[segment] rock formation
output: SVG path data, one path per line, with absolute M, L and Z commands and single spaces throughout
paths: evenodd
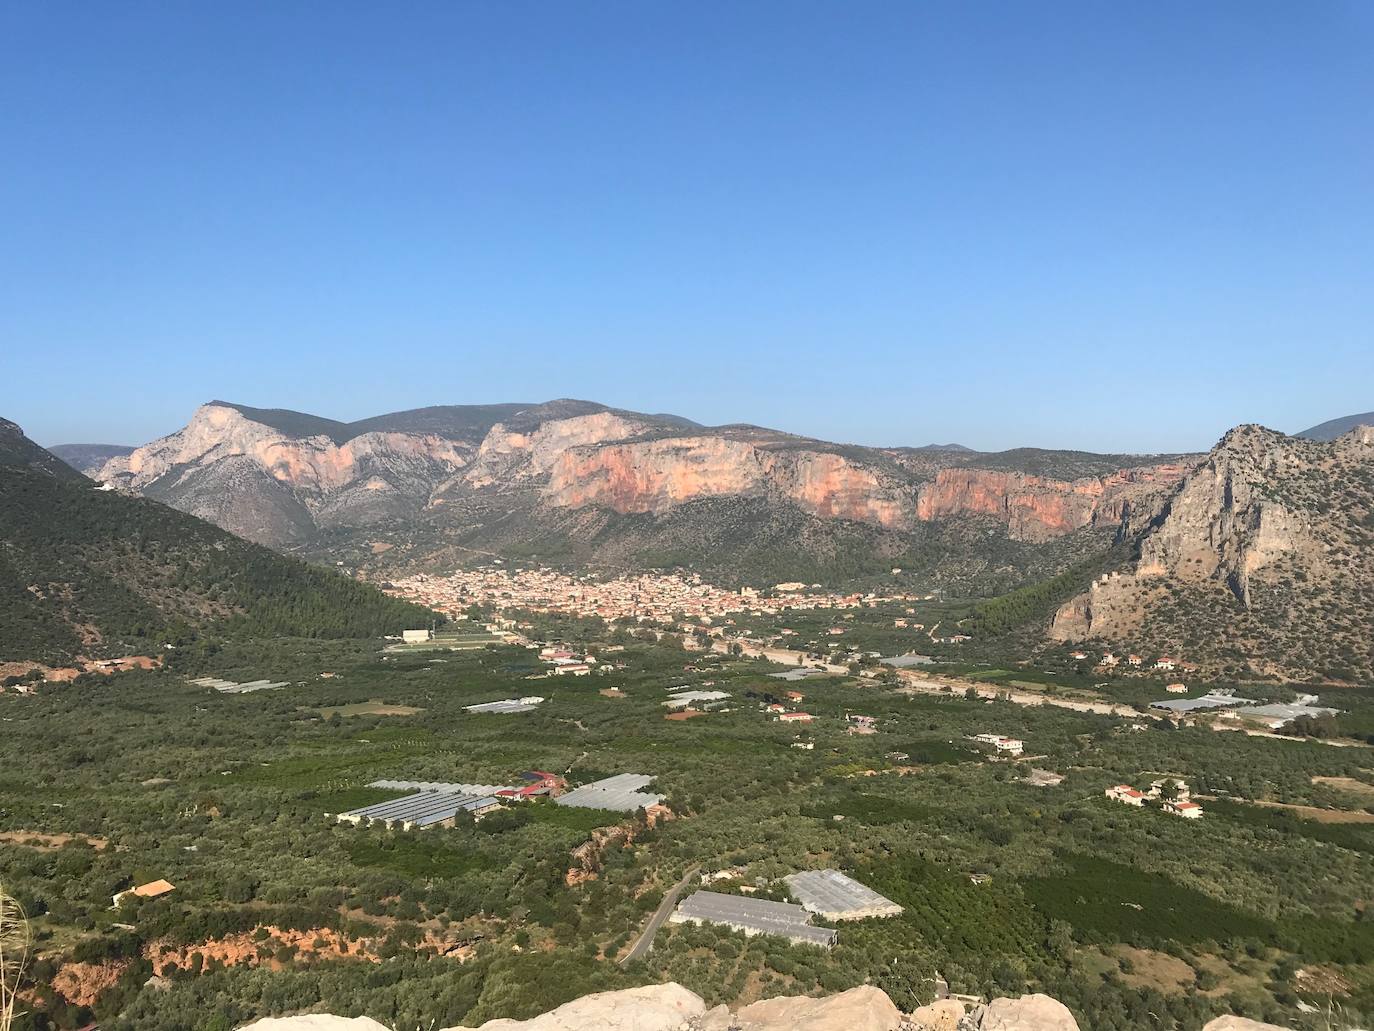
M 1359 617 L 1362 597 L 1374 587 L 1374 572 L 1364 560 L 1374 525 L 1374 429 L 1363 426 L 1330 443 L 1300 439 L 1255 426 L 1241 426 L 1229 432 L 1168 499 L 1157 516 L 1140 528 L 1139 559 L 1133 571 L 1105 576 L 1057 611 L 1050 633 L 1059 640 L 1098 639 L 1177 652 L 1198 647 L 1184 626 L 1201 607 L 1232 613 L 1216 626 L 1224 643 L 1256 656 L 1293 651 L 1274 647 L 1274 635 L 1311 639 L 1309 653 L 1319 660 L 1322 640 L 1350 636 L 1367 669 L 1369 656 L 1356 639 L 1367 636 L 1368 622 L 1344 620 L 1339 613 Z M 1292 670 L 1319 668 L 1293 665 Z
M 710 1017 L 700 1022 L 701 1031 L 725 1031 L 732 1028 L 747 1031 L 896 1031 L 904 1025 L 904 1017 L 884 992 L 872 986 L 860 986 L 827 998 L 817 999 L 805 997 L 776 997 L 744 1006 L 732 1015 L 718 1014 L 713 1021 Z
M 496 1019 L 482 1024 L 477 1031 L 647 1031 L 678 1031 L 707 1010 L 700 996 L 672 982 L 618 991 L 598 993 L 580 998 L 529 1020 Z M 466 1028 L 453 1028 L 446 1031 L 472 1031 Z
M 305 1015 L 283 1018 L 269 1018 L 257 1021 L 241 1029 L 241 1031 L 391 1031 L 384 1025 L 367 1017 L 347 1018 L 320 1014 L 318 1015 Z
M 539 405 L 458 406 L 397 413 L 348 424 L 299 413 L 212 402 L 200 407 L 185 428 L 131 451 L 112 455 L 93 475 L 117 487 L 149 495 L 261 543 L 290 547 L 362 533 L 397 533 L 409 543 L 453 531 L 481 537 L 485 527 L 501 522 L 505 541 L 516 543 L 548 533 L 604 535 L 612 515 L 673 517 L 693 506 L 726 499 L 904 535 L 921 523 L 974 517 L 999 522 L 1011 539 L 1040 544 L 1090 526 L 1111 531 L 1187 471 L 1176 461 L 1130 463 L 1077 453 L 1027 452 L 988 457 L 962 449 L 878 449 L 835 445 L 750 426 L 703 428 L 680 418 L 619 411 L 589 402 L 557 401 Z
M 700 996 L 672 982 L 585 996 L 529 1020 L 494 1019 L 475 1028 L 449 1028 L 444 1031 L 1079 1031 L 1079 1025 L 1066 1006 L 1045 994 L 996 999 L 967 1011 L 964 1003 L 944 999 L 904 1016 L 881 989 L 865 985 L 825 998 L 777 997 L 750 1004 L 733 1012 L 723 1005 L 708 1010 Z M 383 1025 L 365 1017 L 347 1018 L 316 1014 L 259 1020 L 239 1031 L 388 1031 Z M 1202 1031 L 1286 1031 L 1280 1027 L 1237 1017 L 1220 1017 L 1207 1024 Z
M 1013 999 L 1007 998 L 993 1000 L 974 1014 L 977 1031 L 1078 1031 L 1078 1024 L 1069 1010 L 1061 1002 L 1042 994 L 1032 994 Z

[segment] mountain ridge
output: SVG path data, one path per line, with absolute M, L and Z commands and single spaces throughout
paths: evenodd
M 1331 441 L 1349 432 L 1359 426 L 1374 426 L 1374 411 L 1332 419 L 1294 434 L 1296 436 L 1321 441 Z
M 262 543 L 382 569 L 399 561 L 421 563 L 446 548 L 576 553 L 583 562 L 609 557 L 643 562 L 712 539 L 715 567 L 746 575 L 734 559 L 754 547 L 749 528 L 792 526 L 779 541 L 805 573 L 806 554 L 819 569 L 830 546 L 821 529 L 881 536 L 874 553 L 899 555 L 933 535 L 926 525 L 960 520 L 991 521 L 1010 540 L 1038 546 L 1083 531 L 1110 538 L 1124 513 L 1137 510 L 1185 473 L 1190 456 L 1104 456 L 1023 448 L 991 455 L 964 450 L 874 448 L 824 441 L 748 424 L 706 427 L 680 417 L 638 413 L 586 401 L 562 400 L 522 406 L 443 406 L 342 424 L 299 413 L 214 402 L 199 407 L 185 428 L 106 463 L 96 475 L 122 489 L 147 494 Z M 660 542 L 627 557 L 627 539 Z M 994 570 L 999 587 L 1009 571 Z M 1032 570 L 1018 559 L 1021 576 Z
M 187 646 L 207 636 L 378 636 L 430 617 L 425 609 L 388 598 L 372 587 L 276 553 L 156 501 L 105 490 L 27 438 L 15 423 L 0 419 L 0 626 L 0 661 L 57 662 L 161 651 L 165 645 Z

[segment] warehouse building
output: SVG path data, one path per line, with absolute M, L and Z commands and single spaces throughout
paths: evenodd
M 660 803 L 663 795 L 641 791 L 653 781 L 655 777 L 638 774 L 621 774 L 579 787 L 555 799 L 557 805 L 632 813 L 641 808 L 647 809 Z
M 1240 707 L 1256 705 L 1256 701 L 1235 696 L 1230 690 L 1216 690 L 1195 698 L 1168 699 L 1151 703 L 1152 708 L 1178 714 L 1210 710 L 1233 710 Z
M 390 828 L 398 826 L 405 830 L 435 827 L 452 827 L 459 812 L 467 812 L 477 819 L 488 813 L 502 808 L 501 802 L 493 796 L 473 796 L 443 792 L 422 791 L 396 799 L 338 814 L 337 821 L 361 825 L 379 822 Z
M 706 891 L 698 891 L 678 904 L 669 921 L 676 923 L 707 923 L 723 925 L 750 935 L 769 934 L 781 936 L 796 943 L 832 947 L 838 937 L 835 929 L 810 925 L 811 914 L 803 907 L 793 904 Z
M 502 714 L 527 712 L 532 711 L 546 699 L 539 696 L 528 696 L 517 699 L 513 698 L 465 706 L 464 710 L 471 713 L 497 713 Z
M 665 706 L 674 709 L 680 709 L 695 706 L 699 703 L 706 704 L 717 703 L 730 699 L 729 692 L 717 691 L 688 690 L 671 695 L 668 700 L 662 703 Z
M 792 895 L 804 909 L 825 919 L 838 921 L 897 916 L 903 911 L 902 907 L 859 882 L 836 870 L 825 869 L 795 873 L 784 878 Z
M 242 683 L 207 676 L 189 680 L 191 684 L 203 687 L 210 687 L 222 693 L 236 694 L 249 693 L 262 690 L 276 689 L 288 686 L 288 682 L 273 682 L 265 679 Z

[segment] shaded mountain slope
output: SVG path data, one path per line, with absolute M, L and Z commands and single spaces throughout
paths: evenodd
M 95 657 L 161 650 L 165 643 L 184 644 L 207 633 L 240 636 L 374 636 L 430 619 L 426 610 L 388 598 L 374 589 L 234 537 L 223 530 L 154 501 L 104 490 L 26 438 L 13 422 L 0 422 L 0 626 L 0 660 L 68 661 L 77 656 Z
M 1349 432 L 1359 426 L 1374 426 L 1374 411 L 1347 416 L 1327 421 L 1295 434 L 1295 436 L 1318 441 L 1331 441 Z

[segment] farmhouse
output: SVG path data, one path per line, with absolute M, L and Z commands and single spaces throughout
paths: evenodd
M 1186 694 L 1187 688 L 1185 684 L 1181 683 L 1173 683 L 1166 686 L 1165 691 L 1172 694 Z
M 1128 785 L 1122 784 L 1107 788 L 1104 794 L 1106 798 L 1137 807 L 1144 807 L 1145 797 L 1144 793 Z
M 1165 812 L 1187 819 L 1200 819 L 1203 814 L 1203 810 L 1197 803 L 1189 801 L 1165 800 L 1162 807 Z
M 112 908 L 118 908 L 124 898 L 131 896 L 142 898 L 155 898 L 163 896 L 174 891 L 176 887 L 164 879 L 158 879 L 115 894 L 112 898 Z
M 810 722 L 814 720 L 814 715 L 804 712 L 783 712 L 775 716 L 776 720 L 782 722 Z
M 1024 753 L 1024 742 L 1021 740 L 993 734 L 984 733 L 973 736 L 972 741 L 987 745 L 993 748 L 1000 754 L 1019 756 Z
M 591 673 L 591 668 L 587 663 L 581 662 L 556 663 L 551 669 L 552 675 L 559 675 L 584 676 Z

